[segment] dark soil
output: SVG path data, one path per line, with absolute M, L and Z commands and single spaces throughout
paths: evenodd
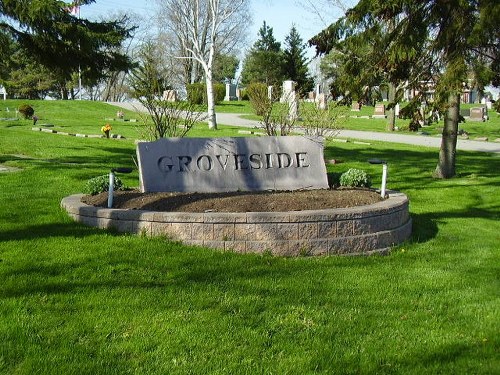
M 335 189 L 331 190 L 317 190 L 286 192 L 253 192 L 209 193 L 142 193 L 136 190 L 122 191 L 114 191 L 113 208 L 145 210 L 155 211 L 192 212 L 269 212 L 312 210 L 332 208 L 342 208 L 372 204 L 381 201 L 380 195 L 373 190 L 363 189 Z M 103 193 L 93 196 L 84 196 L 81 202 L 100 207 L 107 207 L 108 193 Z

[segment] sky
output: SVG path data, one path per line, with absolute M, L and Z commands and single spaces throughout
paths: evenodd
M 248 48 L 254 43 L 258 36 L 258 31 L 265 20 L 267 25 L 273 28 L 274 35 L 277 41 L 284 43 L 286 35 L 288 35 L 292 26 L 295 25 L 304 42 L 305 42 L 325 28 L 338 17 L 342 16 L 342 12 L 338 8 L 328 7 L 328 9 L 323 9 L 322 15 L 325 19 L 321 21 L 316 14 L 307 10 L 303 5 L 298 5 L 305 2 L 298 0 L 250 0 L 253 22 L 248 28 Z M 96 2 L 90 5 L 82 6 L 80 10 L 82 18 L 94 18 L 105 17 L 120 11 L 131 11 L 143 15 L 148 19 L 152 19 L 157 6 L 156 0 L 96 0 Z M 313 54 L 314 50 L 311 48 L 308 54 Z M 353 3 L 353 1 L 344 1 L 344 3 Z

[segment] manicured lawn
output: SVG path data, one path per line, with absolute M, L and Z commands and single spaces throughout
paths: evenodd
M 338 373 L 395 374 L 495 374 L 499 368 L 500 281 L 499 229 L 500 209 L 500 156 L 460 151 L 457 158 L 458 177 L 447 181 L 435 180 L 430 175 L 437 161 L 437 150 L 377 142 L 367 145 L 332 143 L 325 148 L 325 157 L 343 160 L 342 164 L 328 166 L 329 171 L 340 173 L 351 167 L 367 169 L 379 186 L 381 167 L 365 162 L 375 156 L 389 161 L 389 187 L 408 194 L 414 227 L 411 241 L 393 249 L 389 256 L 356 257 L 282 258 L 265 255 L 241 255 L 182 245 L 162 238 L 146 238 L 90 228 L 73 222 L 59 206 L 61 198 L 81 191 L 85 180 L 108 172 L 112 166 L 133 166 L 135 124 L 113 122 L 113 130 L 128 137 L 124 140 L 79 138 L 31 131 L 31 121 L 0 121 L 0 163 L 21 170 L 0 174 L 0 374 L 334 374 Z M 105 118 L 114 116 L 117 109 L 101 103 L 75 102 L 34 102 L 41 121 L 86 134 L 98 134 Z M 200 124 L 192 136 L 237 136 L 236 128 L 224 127 L 213 133 Z M 128 186 L 138 186 L 137 171 L 122 177 Z M 7 102 L 12 111 L 20 102 Z

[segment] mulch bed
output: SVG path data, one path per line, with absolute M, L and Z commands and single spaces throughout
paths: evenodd
M 136 190 L 114 191 L 113 208 L 155 211 L 186 212 L 271 212 L 312 210 L 332 208 L 344 208 L 372 204 L 382 200 L 377 192 L 367 189 L 332 189 L 325 190 L 254 192 L 206 193 L 142 193 Z M 104 192 L 94 196 L 83 196 L 82 202 L 91 205 L 101 207 L 107 207 L 108 193 Z

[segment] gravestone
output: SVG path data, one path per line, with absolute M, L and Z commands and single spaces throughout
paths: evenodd
M 385 105 L 383 104 L 376 104 L 374 109 L 374 113 L 372 116 L 372 118 L 386 118 L 385 111 Z
M 273 101 L 273 86 L 268 86 L 268 99 L 271 101 Z
M 288 117 L 291 121 L 298 119 L 298 98 L 297 94 L 295 90 L 296 86 L 296 82 L 292 81 L 284 81 L 282 88 L 282 95 L 280 99 L 280 103 L 288 103 Z
M 2 86 L 0 84 L 0 95 L 3 95 L 3 99 L 5 102 L 7 94 L 6 89 Z
M 282 87 L 282 95 L 280 99 L 280 102 L 285 103 L 295 99 L 295 94 L 296 82 L 292 81 L 288 80 L 290 81 L 284 81 Z
M 140 183 L 142 192 L 216 192 L 312 189 L 327 189 L 328 185 L 325 164 L 323 156 L 323 142 L 321 138 L 301 136 L 288 136 L 284 137 L 240 138 L 163 138 L 153 142 L 138 142 L 137 153 L 139 163 Z
M 316 100 L 316 107 L 322 110 L 325 110 L 327 107 L 327 103 L 326 96 L 324 93 L 320 93 L 322 94 L 317 95 Z
M 169 102 L 175 102 L 179 99 L 177 99 L 177 94 L 176 90 L 165 90 L 163 93 L 163 100 Z
M 316 97 L 316 93 L 313 91 L 309 92 L 308 93 L 308 100 L 310 101 L 314 101 Z
M 236 96 L 238 101 L 241 101 L 242 99 L 241 89 L 239 88 L 237 88 L 236 91 Z
M 360 111 L 361 109 L 361 104 L 358 102 L 353 102 L 351 107 L 351 111 Z
M 481 107 L 470 108 L 470 116 L 469 120 L 472 121 L 485 121 L 484 109 L 485 108 Z
M 237 89 L 236 85 L 232 84 L 226 84 L 226 93 L 224 99 L 224 101 L 233 101 L 238 100 L 236 89 L 237 91 Z

